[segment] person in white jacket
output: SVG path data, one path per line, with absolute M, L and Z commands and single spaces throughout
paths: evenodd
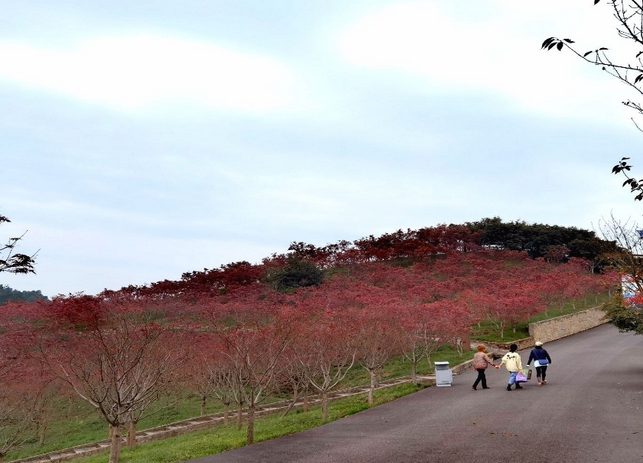
M 522 364 L 520 355 L 516 352 L 517 350 L 517 344 L 510 344 L 510 351 L 502 357 L 501 362 L 499 366 L 505 365 L 507 370 L 509 373 L 509 378 L 507 387 L 507 391 L 510 391 L 513 384 L 515 383 L 516 389 L 522 389 L 522 386 L 515 382 L 517 373 L 522 370 Z

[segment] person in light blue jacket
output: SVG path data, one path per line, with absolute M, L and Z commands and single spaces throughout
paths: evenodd
M 534 347 L 531 352 L 527 363 L 527 367 L 529 367 L 532 360 L 534 360 L 534 365 L 536 368 L 537 379 L 537 383 L 539 386 L 547 384 L 546 375 L 548 365 L 551 364 L 551 358 L 547 351 L 542 347 L 544 343 L 537 341 Z

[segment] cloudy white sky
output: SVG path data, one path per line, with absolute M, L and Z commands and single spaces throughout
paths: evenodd
M 13 220 L 0 228 L 0 240 L 28 231 L 18 251 L 38 254 L 36 276 L 0 274 L 0 283 L 22 290 L 40 289 L 46 295 L 75 292 L 96 293 L 103 289 L 180 278 L 182 273 L 242 260 L 257 262 L 274 252 L 284 252 L 293 240 L 319 245 L 404 229 L 493 217 L 592 229 L 607 215 L 637 220 L 643 210 L 609 170 L 624 155 L 643 170 L 642 139 L 620 102 L 635 95 L 606 75 L 566 53 L 540 51 L 541 42 L 550 35 L 573 37 L 583 50 L 621 44 L 607 5 L 592 6 L 592 0 L 489 0 L 427 1 L 349 0 L 152 0 L 96 2 L 81 0 L 0 0 L 0 155 L 1 163 L 0 213 Z

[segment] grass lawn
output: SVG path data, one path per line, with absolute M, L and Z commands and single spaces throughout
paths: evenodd
M 245 445 L 246 433 L 245 425 L 240 431 L 233 424 L 195 432 L 140 445 L 133 449 L 123 448 L 120 459 L 121 463 L 174 463 L 218 453 Z M 282 418 L 279 413 L 258 418 L 255 424 L 255 442 L 258 442 L 316 427 L 323 424 L 320 407 L 311 407 L 307 413 L 297 410 Z M 333 421 L 369 408 L 365 394 L 331 402 L 329 409 L 329 421 Z M 404 384 L 375 392 L 375 406 L 420 390 L 425 387 L 409 384 Z M 75 459 L 74 463 L 105 463 L 107 451 L 93 456 Z

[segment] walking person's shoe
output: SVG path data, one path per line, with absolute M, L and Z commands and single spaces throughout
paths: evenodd
M 472 387 L 471 386 L 472 390 L 477 390 L 477 388 L 473 386 Z
M 524 388 L 517 383 L 516 384 L 516 389 L 521 389 Z
M 511 384 L 508 384 L 506 389 L 508 390 L 506 391 L 511 391 Z
M 543 384 L 547 384 L 547 381 L 545 380 L 542 381 Z
M 541 386 L 542 384 L 541 380 L 540 382 L 539 380 L 537 383 L 538 386 Z
M 482 389 L 490 389 L 490 387 L 485 387 Z

